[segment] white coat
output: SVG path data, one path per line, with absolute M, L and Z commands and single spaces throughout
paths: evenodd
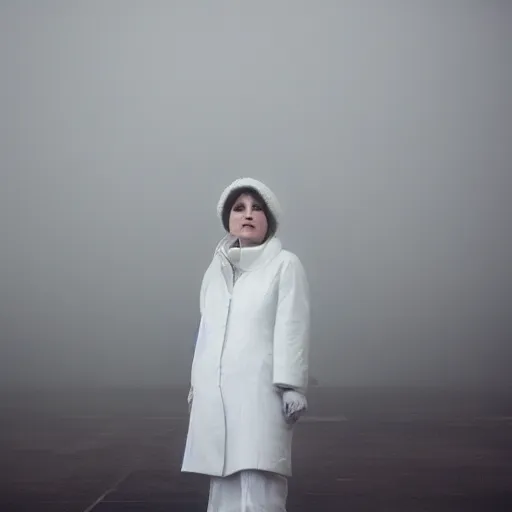
M 283 415 L 280 386 L 306 392 L 308 378 L 310 314 L 308 283 L 302 264 L 296 255 L 283 249 L 279 240 L 274 237 L 261 246 L 241 249 L 229 249 L 234 240 L 229 234 L 217 247 L 212 261 L 203 278 L 200 303 L 201 321 L 192 365 L 191 380 L 193 399 L 183 462 L 182 471 L 218 476 L 226 476 L 242 470 L 252 469 L 268 471 L 287 476 L 291 476 L 291 454 L 293 427 L 286 422 Z M 232 259 L 239 259 L 234 269 L 231 263 Z M 235 269 L 240 271 L 239 278 L 235 278 Z

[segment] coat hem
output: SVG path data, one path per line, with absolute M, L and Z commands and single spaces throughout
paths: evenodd
M 275 469 L 271 469 L 254 466 L 244 466 L 230 471 L 226 473 L 217 473 L 197 470 L 189 469 L 181 469 L 181 473 L 185 473 L 203 475 L 213 477 L 228 477 L 242 471 L 260 471 L 274 474 L 282 476 L 286 478 L 292 477 L 292 471 L 279 471 Z

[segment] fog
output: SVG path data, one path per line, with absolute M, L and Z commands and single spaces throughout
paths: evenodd
M 200 280 L 222 231 L 215 209 L 220 192 L 236 177 L 251 176 L 266 182 L 279 197 L 285 211 L 279 234 L 285 246 L 299 255 L 309 275 L 312 303 L 311 373 L 324 385 L 511 385 L 512 221 L 512 4 L 503 1 L 415 2 L 306 1 L 210 2 L 33 0 L 0 2 L 0 281 L 0 378 L 2 385 L 78 385 L 157 386 L 187 385 L 197 323 Z

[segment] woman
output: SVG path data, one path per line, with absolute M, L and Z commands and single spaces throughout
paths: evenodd
M 222 193 L 217 209 L 221 222 L 228 233 L 219 243 L 202 282 L 200 297 L 201 318 L 192 367 L 189 398 L 190 418 L 182 471 L 211 475 L 208 512 L 286 512 L 287 477 L 291 475 L 291 451 L 293 426 L 307 406 L 305 395 L 308 379 L 310 313 L 308 284 L 302 264 L 296 255 L 283 249 L 276 233 L 279 224 L 280 208 L 277 198 L 265 184 L 250 178 L 243 178 L 233 182 Z

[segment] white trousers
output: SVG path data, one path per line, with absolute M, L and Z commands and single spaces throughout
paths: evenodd
M 255 470 L 245 470 L 226 477 L 211 477 L 207 512 L 286 512 L 286 503 L 288 491 L 287 479 L 283 476 L 268 472 Z

